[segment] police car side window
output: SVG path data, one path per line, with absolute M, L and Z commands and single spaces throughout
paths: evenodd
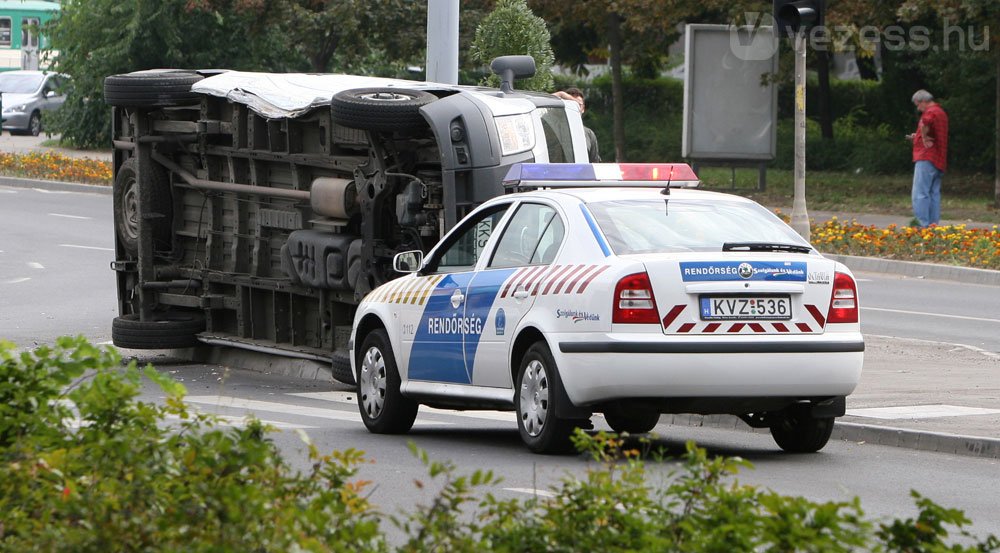
M 504 230 L 489 266 L 493 268 L 502 268 L 551 263 L 562 241 L 564 234 L 564 226 L 561 219 L 553 208 L 544 204 L 526 203 L 520 206 Z
M 466 221 L 458 231 L 450 236 L 437 260 L 432 262 L 429 272 L 450 273 L 472 271 L 483 252 L 490 237 L 511 204 L 503 204 L 483 212 L 473 220 Z

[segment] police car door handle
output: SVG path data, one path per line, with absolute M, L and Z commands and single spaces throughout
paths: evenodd
M 463 302 L 465 298 L 464 294 L 460 290 L 456 290 L 451 297 L 451 303 L 453 307 L 457 309 Z
M 523 299 L 529 297 L 529 292 L 524 286 L 520 286 L 512 294 L 514 298 L 519 299 Z

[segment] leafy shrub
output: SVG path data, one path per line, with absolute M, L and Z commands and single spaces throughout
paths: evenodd
M 554 62 L 554 56 L 550 43 L 550 35 L 544 20 L 534 15 L 526 0 L 499 0 L 494 10 L 487 15 L 476 29 L 476 35 L 471 47 L 471 56 L 486 66 L 496 57 L 507 55 L 531 55 L 535 62 L 536 72 L 534 76 L 520 81 L 516 87 L 527 90 L 550 91 L 553 85 L 551 69 Z M 498 75 L 489 74 L 483 80 L 484 85 L 498 87 L 500 83 Z
M 960 529 L 969 522 L 958 510 L 946 509 L 916 494 L 918 517 L 876 525 L 866 519 L 858 501 L 820 503 L 739 484 L 733 477 L 749 463 L 737 458 L 713 458 L 690 442 L 676 472 L 665 477 L 647 472 L 647 462 L 662 459 L 650 442 L 603 433 L 576 433 L 576 446 L 594 461 L 582 478 L 568 476 L 545 497 L 501 500 L 488 493 L 480 500 L 480 489 L 500 482 L 490 471 L 477 470 L 467 475 L 411 446 L 439 490 L 431 502 L 387 519 L 400 530 L 399 544 L 390 543 L 381 526 L 384 519 L 364 497 L 367 483 L 353 479 L 363 454 L 352 450 L 323 455 L 310 443 L 311 468 L 302 473 L 290 470 L 261 423 L 250 418 L 244 428 L 219 430 L 211 416 L 189 412 L 183 401 L 184 387 L 148 367 L 142 373 L 133 362 L 123 369 L 114 348 L 97 349 L 81 338 L 60 338 L 55 345 L 17 354 L 10 343 L 0 344 L 0 551 L 403 551 L 410 552 L 617 551 L 658 552 L 798 551 L 985 552 L 1000 550 L 1000 541 L 991 536 L 980 542 Z M 157 383 L 168 396 L 162 406 L 137 401 L 141 374 Z M 950 529 L 957 528 L 963 545 L 948 543 Z

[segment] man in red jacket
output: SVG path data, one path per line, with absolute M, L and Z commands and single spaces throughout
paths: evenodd
M 925 227 L 940 222 L 940 198 L 941 178 L 947 167 L 948 117 L 944 110 L 935 102 L 931 93 L 925 90 L 918 90 L 911 99 L 921 115 L 916 132 L 906 136 L 913 144 L 914 176 L 912 190 L 912 200 L 914 216 L 921 226 Z

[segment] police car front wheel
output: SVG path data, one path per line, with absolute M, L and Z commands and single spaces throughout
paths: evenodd
M 357 363 L 358 369 L 357 381 L 358 385 L 357 395 L 359 408 L 362 419 L 369 431 L 380 434 L 398 434 L 407 432 L 413 425 L 418 409 L 418 404 L 402 395 L 400 391 L 401 381 L 388 337 L 384 330 L 377 330 L 365 336 Z

